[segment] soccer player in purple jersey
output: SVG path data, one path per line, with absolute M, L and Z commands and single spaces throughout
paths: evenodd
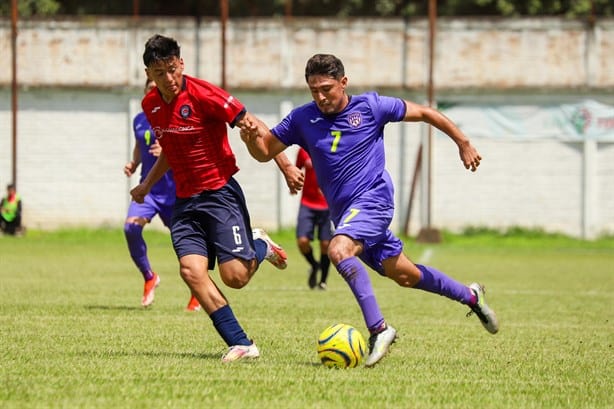
M 272 130 L 256 118 L 241 129 L 241 136 L 252 156 L 262 162 L 269 160 L 291 145 L 296 144 L 307 150 L 311 157 L 318 181 L 328 203 L 336 231 L 329 245 L 329 258 L 350 287 L 360 307 L 369 332 L 369 355 L 364 364 L 370 368 L 385 356 L 396 337 L 396 330 L 385 321 L 374 294 L 368 273 L 360 261 L 404 287 L 415 288 L 441 295 L 466 305 L 476 314 L 487 331 L 494 334 L 499 328 L 495 313 L 485 302 L 484 287 L 476 282 L 466 286 L 432 267 L 413 263 L 403 252 L 402 242 L 389 229 L 394 210 L 392 180 L 385 169 L 384 126 L 390 122 L 426 122 L 446 133 L 458 146 L 461 161 L 466 168 L 476 171 L 482 157 L 458 127 L 437 110 L 398 98 L 382 96 L 372 91 L 358 95 L 348 95 L 345 90 L 348 83 L 342 62 L 334 55 L 318 54 L 308 60 L 304 75 L 314 101 L 294 109 Z
M 147 251 L 147 246 L 143 236 L 143 228 L 158 214 L 165 226 L 169 227 L 173 206 L 175 202 L 175 186 L 172 176 L 172 171 L 168 171 L 153 187 L 142 204 L 131 200 L 124 226 L 124 232 L 131 257 L 144 279 L 144 289 L 141 302 L 142 306 L 147 307 L 153 303 L 155 295 L 155 289 L 160 283 L 160 276 L 152 270 Z M 136 142 L 133 150 L 132 159 L 124 167 L 124 174 L 129 177 L 135 173 L 139 165 L 141 165 L 140 183 L 142 182 L 153 166 L 161 152 L 161 148 L 144 113 L 140 111 L 133 120 L 133 130 Z M 187 310 L 196 311 L 200 309 L 200 305 L 193 295 L 188 303 Z M 147 79 L 144 90 L 146 94 L 156 86 L 153 80 Z

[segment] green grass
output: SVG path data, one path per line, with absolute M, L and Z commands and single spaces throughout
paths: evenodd
M 444 243 L 436 245 L 417 244 L 408 239 L 406 251 L 414 261 L 431 264 L 463 282 L 480 281 L 486 284 L 488 301 L 498 313 L 502 331 L 494 337 L 483 330 L 475 317 L 465 318 L 466 308 L 443 298 L 415 290 L 402 289 L 389 280 L 370 275 L 386 319 L 399 330 L 399 338 L 388 357 L 372 369 L 329 370 L 318 363 L 315 342 L 320 331 L 336 321 L 352 324 L 367 336 L 359 309 L 344 281 L 332 269 L 328 292 L 307 289 L 306 263 L 298 255 L 291 230 L 274 235 L 289 252 L 290 266 L 283 272 L 264 264 L 246 288 L 234 291 L 220 284 L 244 328 L 261 349 L 262 357 L 255 362 L 222 365 L 219 359 L 226 348 L 205 314 L 184 312 L 190 294 L 178 275 L 177 263 L 167 233 L 146 231 L 152 264 L 163 279 L 153 307 L 146 310 L 139 307 L 143 281 L 130 260 L 121 231 L 32 231 L 22 238 L 0 237 L 0 408 L 8 408 L 483 408 L 614 408 L 614 238 L 588 242 L 530 232 L 501 233 L 473 230 L 461 235 L 444 234 Z

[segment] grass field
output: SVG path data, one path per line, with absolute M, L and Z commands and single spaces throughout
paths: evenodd
M 152 263 L 162 279 L 153 308 L 141 309 L 142 279 L 131 262 L 120 230 L 33 232 L 22 238 L 0 237 L 0 408 L 515 408 L 614 408 L 614 238 L 590 242 L 528 234 L 508 235 L 475 232 L 467 236 L 446 235 L 444 243 L 437 245 L 419 245 L 408 240 L 407 252 L 414 261 L 431 264 L 463 282 L 480 281 L 486 285 L 489 304 L 497 311 L 502 329 L 494 336 L 487 333 L 475 317 L 465 317 L 466 307 L 422 291 L 399 288 L 389 280 L 370 275 L 386 319 L 399 330 L 399 338 L 388 357 L 372 369 L 330 370 L 319 364 L 315 351 L 318 332 L 336 321 L 354 325 L 367 337 L 361 314 L 346 285 L 333 269 L 327 292 L 308 290 L 306 264 L 299 256 L 290 230 L 273 236 L 289 250 L 290 266 L 283 272 L 264 264 L 247 287 L 239 291 L 221 285 L 241 323 L 258 345 L 263 356 L 255 362 L 221 365 L 220 358 L 226 348 L 205 314 L 184 312 L 190 294 L 177 273 L 177 263 L 166 233 L 146 231 Z

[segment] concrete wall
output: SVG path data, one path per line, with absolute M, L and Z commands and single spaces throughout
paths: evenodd
M 31 21 L 19 23 L 18 59 L 20 84 L 18 122 L 18 188 L 24 199 L 26 224 L 32 228 L 52 229 L 69 226 L 122 226 L 129 200 L 128 191 L 138 178 L 126 179 L 121 171 L 132 148 L 131 118 L 138 111 L 143 79 L 141 56 L 144 41 L 156 31 L 176 37 L 182 43 L 187 72 L 219 83 L 221 71 L 218 22 L 203 20 L 198 28 L 192 19 L 141 19 L 138 24 L 122 18 L 109 20 L 85 19 L 78 21 Z M 537 227 L 588 238 L 604 232 L 614 233 L 614 146 L 610 143 L 596 143 L 588 147 L 581 143 L 550 140 L 528 141 L 472 138 L 485 159 L 477 173 L 467 172 L 460 163 L 455 146 L 441 134 L 434 141 L 432 225 L 455 230 L 466 226 L 507 227 L 512 226 Z M 611 57 L 614 53 L 614 20 L 602 20 L 590 31 L 579 23 L 560 20 L 505 20 L 484 22 L 457 20 L 440 22 L 436 73 L 437 95 L 462 101 L 489 100 L 494 104 L 542 100 L 549 103 L 578 101 L 591 96 L 605 103 L 613 104 L 614 71 Z M 365 20 L 332 21 L 295 19 L 288 25 L 279 20 L 231 21 L 229 28 L 228 85 L 244 103 L 271 125 L 291 106 L 308 101 L 302 72 L 306 58 L 318 51 L 333 52 L 343 58 L 350 81 L 350 92 L 369 87 L 406 87 L 386 93 L 423 102 L 426 79 L 427 29 L 425 21 Z M 294 225 L 299 198 L 290 196 L 274 163 L 260 164 L 249 156 L 235 130 L 230 136 L 241 170 L 237 176 L 245 191 L 254 223 L 272 229 Z M 397 215 L 392 229 L 402 230 L 422 127 L 416 124 L 394 124 L 387 127 L 387 166 L 396 184 Z M 11 123 L 10 88 L 0 88 L 0 187 L 11 178 Z M 425 214 L 420 204 L 424 195 L 419 192 L 411 212 L 411 234 L 417 233 Z M 10 56 L 9 25 L 0 21 L 0 49 Z M 0 85 L 10 83 L 10 69 L 0 70 Z M 526 91 L 539 88 L 538 95 Z
M 352 85 L 357 87 L 424 88 L 428 78 L 428 22 L 423 19 L 405 21 L 398 19 L 318 19 L 295 18 L 288 21 L 281 19 L 250 19 L 230 20 L 227 29 L 227 82 L 233 89 L 300 88 L 304 85 L 303 71 L 306 60 L 316 52 L 332 52 L 344 60 Z M 614 86 L 614 19 L 601 19 L 591 28 L 582 22 L 553 18 L 534 19 L 440 19 L 437 28 L 434 76 L 438 89 L 590 88 L 611 90 Z M 141 85 L 143 70 L 141 57 L 146 39 L 158 32 L 175 37 L 181 44 L 187 72 L 220 83 L 222 73 L 220 24 L 217 20 L 185 18 L 141 18 L 136 22 L 130 17 L 104 18 L 84 17 L 78 20 L 35 20 L 19 21 L 18 53 L 19 83 L 31 86 L 120 87 Z M 10 55 L 10 21 L 0 19 L 0 45 L 6 57 Z M 0 70 L 0 85 L 11 83 L 11 70 Z

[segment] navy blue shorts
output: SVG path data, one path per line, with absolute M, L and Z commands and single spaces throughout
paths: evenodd
M 332 223 L 330 217 L 330 213 L 328 209 L 322 210 L 313 209 L 302 204 L 301 204 L 298 212 L 296 232 L 296 237 L 306 237 L 311 241 L 313 241 L 316 228 L 317 228 L 318 240 L 323 241 L 329 241 L 332 237 Z
M 177 198 L 173 213 L 171 228 L 171 237 L 176 254 L 180 258 L 187 255 L 201 255 L 209 258 L 209 269 L 214 269 L 216 257 L 219 264 L 239 257 L 245 260 L 251 260 L 255 258 L 251 224 L 242 189 L 235 179 L 231 178 L 225 186 L 215 191 L 204 191 L 187 199 Z

